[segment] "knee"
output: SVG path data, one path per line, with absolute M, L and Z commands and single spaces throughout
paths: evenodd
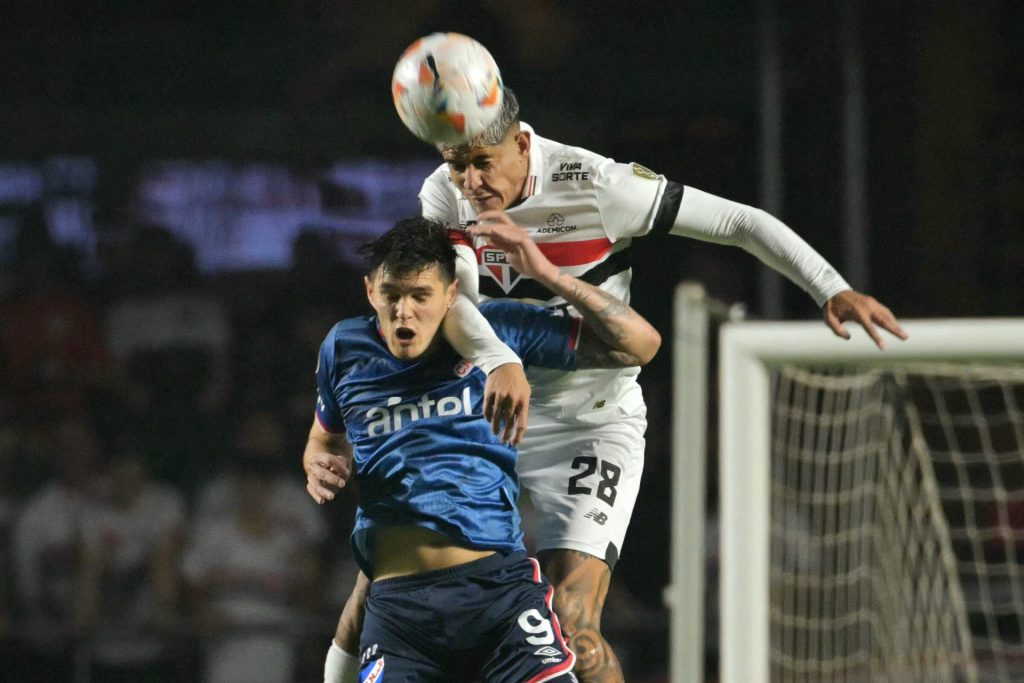
M 602 667 L 607 661 L 610 651 L 609 646 L 601 634 L 599 617 L 600 609 L 595 605 L 590 604 L 594 596 L 566 591 L 555 591 L 554 608 L 563 631 L 571 648 L 577 656 L 577 669 L 584 671 Z

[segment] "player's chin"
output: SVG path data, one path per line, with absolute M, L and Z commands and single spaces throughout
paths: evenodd
M 392 339 L 391 346 L 392 353 L 397 357 L 403 359 L 411 359 L 420 355 L 423 351 L 422 345 L 416 337 L 400 337 L 396 336 Z
M 494 196 L 488 196 L 481 198 L 476 198 L 470 199 L 475 211 L 479 214 L 486 211 L 497 210 L 501 210 L 503 207 L 501 198 Z

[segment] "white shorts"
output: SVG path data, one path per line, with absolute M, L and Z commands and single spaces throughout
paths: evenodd
M 524 527 L 531 552 L 557 548 L 581 551 L 600 558 L 613 568 L 621 552 L 625 535 L 639 491 L 644 459 L 646 419 L 643 415 L 623 417 L 601 425 L 550 423 L 531 416 L 531 421 L 519 450 L 517 472 L 528 501 L 523 506 Z

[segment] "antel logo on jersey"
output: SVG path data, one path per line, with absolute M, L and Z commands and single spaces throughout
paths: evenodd
M 435 416 L 470 415 L 472 406 L 471 387 L 465 386 L 460 396 L 447 396 L 434 400 L 424 393 L 417 402 L 401 403 L 401 397 L 389 397 L 385 407 L 374 407 L 367 410 L 366 417 L 370 421 L 366 428 L 370 437 L 389 434 L 400 429 L 404 426 L 418 420 Z
M 523 276 L 508 263 L 505 253 L 493 247 L 485 246 L 480 249 L 479 254 L 480 263 L 484 266 L 489 275 L 499 284 L 505 293 L 510 292 Z

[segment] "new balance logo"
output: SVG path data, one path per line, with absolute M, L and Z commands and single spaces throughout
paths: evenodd
M 598 510 L 599 509 L 595 508 L 589 511 L 585 516 L 585 518 L 592 519 L 598 524 L 603 526 L 607 522 L 608 518 L 607 514 Z

